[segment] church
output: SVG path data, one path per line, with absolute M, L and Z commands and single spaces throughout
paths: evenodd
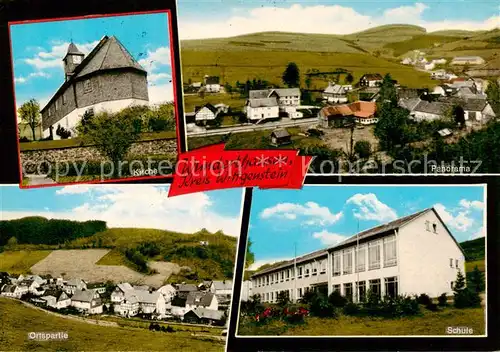
M 71 137 L 76 135 L 74 128 L 86 113 L 92 115 L 102 111 L 115 112 L 134 105 L 149 105 L 147 77 L 147 72 L 132 56 L 119 40 L 115 37 L 104 36 L 96 46 L 86 57 L 77 47 L 74 43 L 69 44 L 68 50 L 63 60 L 64 64 L 65 80 L 46 105 L 41 109 L 43 137 L 46 138 L 50 136 L 54 139 L 60 139 L 56 132 L 59 127 L 71 132 Z

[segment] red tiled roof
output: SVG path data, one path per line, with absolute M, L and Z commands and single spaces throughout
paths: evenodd
M 354 116 L 360 118 L 369 118 L 374 115 L 376 110 L 376 106 L 375 102 L 358 101 L 353 103 L 333 106 L 329 106 L 325 107 L 320 111 L 323 116 Z

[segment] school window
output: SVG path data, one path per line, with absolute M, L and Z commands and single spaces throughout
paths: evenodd
M 450 258 L 450 267 L 453 268 L 453 258 Z
M 49 117 L 52 116 L 52 109 L 50 106 L 48 109 L 48 115 Z
M 437 224 L 434 223 L 433 226 L 433 232 L 437 234 Z
M 353 265 L 352 250 L 350 249 L 343 251 L 343 274 L 351 274 L 352 272 L 352 263 Z
M 88 93 L 92 91 L 92 85 L 90 80 L 86 80 L 85 82 L 84 80 L 84 93 Z
M 298 291 L 298 297 L 301 298 L 302 296 L 302 288 L 299 288 Z
M 317 273 L 317 269 L 318 263 L 313 263 L 312 266 L 312 275 L 316 275 Z
M 55 101 L 55 110 L 57 111 L 59 108 L 59 101 L 57 98 Z
M 352 283 L 345 283 L 344 286 L 344 296 L 350 301 L 352 301 L 353 291 Z
M 288 269 L 286 273 L 286 279 L 288 280 L 290 277 L 290 269 Z
M 450 283 L 450 287 L 453 291 L 454 285 L 454 281 L 451 281 Z
M 301 278 L 302 277 L 302 273 L 303 269 L 304 268 L 300 267 L 298 269 L 298 277 Z
M 376 295 L 380 298 L 381 296 L 381 284 L 380 279 L 369 280 L 369 289 L 372 293 Z
M 339 284 L 334 284 L 333 287 L 333 292 L 337 292 L 336 291 L 340 293 L 341 287 L 341 285 Z
M 455 260 L 455 265 L 458 270 L 459 267 L 459 261 L 457 260 Z
M 369 270 L 378 269 L 380 268 L 380 259 L 381 261 L 380 254 L 380 241 L 376 241 L 374 242 L 369 243 L 368 248 L 368 252 Z
M 362 245 L 358 247 L 356 251 L 356 272 L 361 272 L 366 270 L 366 246 Z
M 389 236 L 391 237 L 384 238 L 383 242 L 384 252 L 384 267 L 388 267 L 397 265 L 397 260 L 396 241 L 396 237 L 394 236 Z
M 425 223 L 426 228 L 427 229 L 425 230 L 430 232 L 430 221 L 427 220 Z
M 359 303 L 360 302 L 364 302 L 366 299 L 366 283 L 365 281 L 361 281 L 356 283 L 357 291 L 357 295 Z
M 284 273 L 282 270 L 281 275 L 281 282 L 283 282 L 284 278 Z
M 305 277 L 308 277 L 309 275 L 310 269 L 308 268 L 306 268 L 305 273 Z
M 328 260 L 323 260 L 321 263 L 321 273 L 326 273 L 327 261 Z
M 396 297 L 398 294 L 398 282 L 397 277 L 388 277 L 390 278 L 385 278 L 385 290 L 386 296 L 388 296 L 392 298 Z
M 63 94 L 61 98 L 62 98 L 62 104 L 65 105 L 66 103 L 66 94 Z
M 341 253 L 339 252 L 335 252 L 333 258 L 333 268 L 332 273 L 333 271 L 333 276 L 340 276 L 341 272 Z

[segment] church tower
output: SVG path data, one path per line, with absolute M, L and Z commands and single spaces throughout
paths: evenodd
M 82 61 L 84 57 L 84 53 L 80 52 L 76 45 L 72 42 L 71 42 L 68 48 L 67 54 L 65 56 L 63 60 L 64 61 L 64 65 L 65 75 L 66 81 L 69 80 L 73 73 L 75 69 Z

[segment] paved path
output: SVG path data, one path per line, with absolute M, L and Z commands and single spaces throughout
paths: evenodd
M 201 137 L 215 135 L 222 135 L 232 133 L 252 132 L 261 130 L 274 129 L 278 127 L 281 128 L 297 126 L 304 125 L 316 125 L 318 122 L 318 117 L 312 118 L 306 118 L 294 120 L 287 119 L 291 122 L 284 121 L 270 122 L 261 125 L 257 124 L 253 124 L 245 126 L 230 127 L 226 127 L 200 132 L 188 132 L 187 137 Z
M 29 181 L 28 180 L 28 185 L 32 186 L 37 185 L 55 184 L 56 182 L 50 178 L 46 175 L 26 175 Z

